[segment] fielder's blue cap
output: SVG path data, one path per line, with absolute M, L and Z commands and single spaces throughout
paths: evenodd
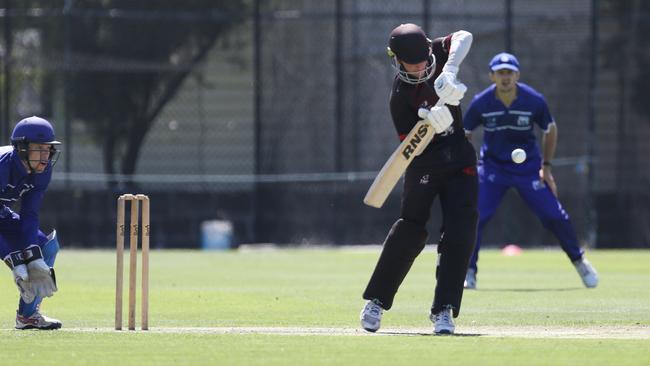
M 504 69 L 509 69 L 515 71 L 519 71 L 519 63 L 517 59 L 514 55 L 507 53 L 499 53 L 493 57 L 489 64 L 490 69 L 493 71 Z

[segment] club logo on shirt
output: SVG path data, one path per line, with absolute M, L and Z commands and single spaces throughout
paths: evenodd
M 519 115 L 517 121 L 517 126 L 529 126 L 530 122 L 530 117 L 528 116 Z
M 35 188 L 35 184 L 24 183 L 23 185 L 18 187 L 8 184 L 5 188 L 0 191 L 0 201 L 9 203 L 14 202 L 21 198 L 24 194 L 30 191 Z
M 429 183 L 429 175 L 427 174 L 423 176 L 422 176 L 420 180 L 420 184 L 425 185 Z
M 23 196 L 23 194 L 31 190 L 36 186 L 32 184 L 24 184 L 24 185 L 20 192 L 18 196 L 21 197 Z

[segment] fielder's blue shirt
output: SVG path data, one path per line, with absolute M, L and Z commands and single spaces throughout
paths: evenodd
M 495 164 L 512 174 L 537 174 L 541 166 L 541 154 L 534 131 L 534 124 L 546 132 L 550 124 L 554 122 L 543 95 L 524 83 L 517 82 L 517 96 L 510 106 L 506 107 L 496 96 L 496 86 L 492 85 L 474 97 L 464 117 L 464 127 L 465 131 L 471 131 L 482 125 L 484 129 L 484 137 L 480 152 L 481 160 L 485 163 Z M 514 163 L 511 158 L 511 152 L 517 148 L 525 150 L 527 157 L 525 162 L 521 164 Z
M 21 239 L 19 248 L 0 248 L 0 256 L 4 257 L 12 250 L 21 250 L 30 245 L 38 243 L 39 211 L 44 194 L 51 179 L 52 173 L 51 165 L 49 165 L 44 172 L 37 174 L 29 174 L 12 146 L 0 146 L 0 220 L 11 218 L 14 214 L 10 206 L 19 199 L 21 200 L 20 216 L 21 222 Z

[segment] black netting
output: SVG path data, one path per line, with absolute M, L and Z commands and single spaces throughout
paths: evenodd
M 161 1 L 159 7 L 144 6 L 144 1 L 111 1 L 90 5 L 83 2 L 41 1 L 10 2 L 0 17 L 2 115 L 0 137 L 6 143 L 12 127 L 21 117 L 36 114 L 51 118 L 65 146 L 44 207 L 43 225 L 56 226 L 68 243 L 79 246 L 109 245 L 114 234 L 114 200 L 118 193 L 139 191 L 152 195 L 153 246 L 170 247 L 199 246 L 201 221 L 223 218 L 234 222 L 237 242 L 320 243 L 379 243 L 399 212 L 399 186 L 381 211 L 366 207 L 360 202 L 374 175 L 397 144 L 387 105 L 393 74 L 386 52 L 387 34 L 399 23 L 416 22 L 435 38 L 463 28 L 473 33 L 475 41 L 459 75 L 469 88 L 464 104 L 489 84 L 487 63 L 494 54 L 507 50 L 516 53 L 522 65 L 522 80 L 543 93 L 558 124 L 559 140 L 554 170 L 562 202 L 571 215 L 581 240 L 596 246 L 647 246 L 650 241 L 647 183 L 650 179 L 645 158 L 650 127 L 646 118 L 647 52 L 648 4 L 640 1 L 588 0 L 416 1 L 378 0 L 336 1 L 298 0 L 218 2 L 194 0 L 187 2 Z M 517 243 L 524 245 L 554 244 L 554 238 L 546 232 L 514 193 L 510 192 L 485 233 L 485 244 Z M 429 230 L 435 242 L 440 222 L 436 203 Z M 123 136 L 140 136 L 139 144 Z

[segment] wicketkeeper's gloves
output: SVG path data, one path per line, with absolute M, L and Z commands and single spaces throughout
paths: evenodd
M 25 263 L 22 251 L 13 251 L 3 258 L 5 263 L 11 270 L 16 284 L 19 290 L 21 297 L 25 303 L 32 303 L 34 300 L 36 295 L 29 281 L 29 276 L 27 266 Z
M 42 250 L 38 245 L 32 245 L 23 250 L 23 255 L 25 263 L 26 263 L 29 276 L 29 281 L 36 296 L 45 297 L 51 297 L 57 290 L 56 279 L 54 269 L 48 266 L 43 259 Z

